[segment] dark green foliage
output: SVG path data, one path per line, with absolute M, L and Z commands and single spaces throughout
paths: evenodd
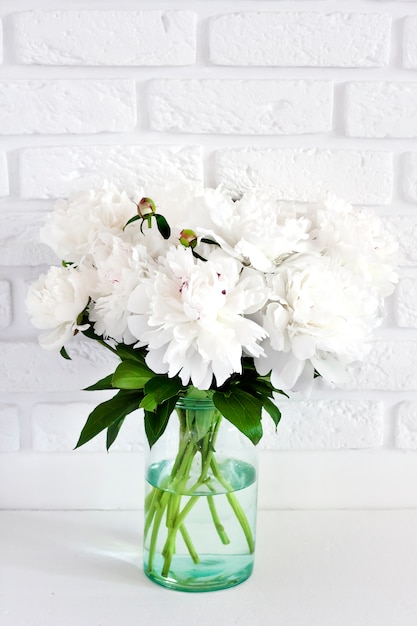
M 126 417 L 130 413 L 139 408 L 139 404 L 142 396 L 137 392 L 120 390 L 114 397 L 109 400 L 98 405 L 89 416 L 85 425 L 81 432 L 79 439 L 76 445 L 77 448 L 94 438 L 98 434 Z

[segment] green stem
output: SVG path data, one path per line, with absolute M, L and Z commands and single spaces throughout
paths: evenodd
M 241 506 L 230 484 L 226 481 L 222 475 L 215 459 L 213 457 L 211 466 L 214 475 L 217 479 L 226 489 L 226 496 L 241 526 L 248 544 L 249 550 L 251 554 L 254 552 L 255 544 L 251 528 L 246 515 Z
M 255 549 L 255 544 L 251 528 L 247 518 L 236 496 L 233 492 L 227 492 L 226 496 L 241 526 L 248 544 L 249 552 L 251 554 L 253 554 Z
M 148 513 L 146 515 L 144 527 L 144 540 L 146 540 L 147 536 L 155 514 L 157 504 L 161 498 L 162 492 L 158 491 L 155 486 L 145 499 L 145 509 Z M 153 496 L 150 499 L 149 496 Z
M 185 518 L 198 500 L 200 496 L 192 496 L 181 512 L 177 517 L 175 523 L 169 527 L 168 535 L 163 549 L 162 554 L 164 557 L 164 562 L 161 574 L 164 578 L 168 576 L 169 570 L 175 550 L 176 535 L 178 530 L 182 525 Z M 169 495 L 173 498 L 173 493 Z
M 145 520 L 144 531 L 144 540 L 146 540 L 147 535 L 153 519 L 156 512 L 158 508 L 161 498 L 164 493 L 163 489 L 163 485 L 167 485 L 168 479 L 165 479 L 159 488 L 153 487 L 149 494 L 145 497 L 145 513 L 147 512 Z
M 157 510 L 155 516 L 150 543 L 149 553 L 148 568 L 148 572 L 151 572 L 153 568 L 153 563 L 155 552 L 159 529 L 167 503 L 167 500 L 170 494 L 168 492 L 164 492 L 161 497 L 159 502 L 157 506 Z
M 163 516 L 166 509 L 166 525 L 168 529 L 167 538 L 162 553 L 164 557 L 163 575 L 167 576 L 175 549 L 176 537 L 179 526 L 178 521 L 181 502 L 181 495 L 185 490 L 193 460 L 197 450 L 194 443 L 185 439 L 181 440 L 178 453 L 173 467 L 170 474 L 170 478 L 165 482 L 165 488 L 171 490 L 164 492 L 159 498 L 151 499 L 148 503 L 150 507 L 145 523 L 145 538 L 153 521 L 153 526 L 149 549 L 149 559 L 148 570 L 151 571 L 155 554 L 158 535 Z M 194 554 L 195 550 L 193 546 Z
M 215 457 L 215 445 L 221 421 L 221 414 L 215 409 L 206 418 L 211 420 L 206 431 L 203 420 L 198 422 L 195 410 L 177 409 L 180 425 L 180 440 L 178 452 L 169 476 L 160 487 L 154 487 L 145 500 L 147 514 L 145 522 L 145 538 L 152 527 L 149 547 L 148 572 L 152 571 L 160 528 L 164 517 L 167 530 L 165 542 L 161 553 L 164 560 L 161 573 L 163 577 L 168 577 L 176 546 L 177 533 L 180 532 L 192 560 L 197 564 L 200 560 L 184 522 L 202 494 L 194 495 L 203 484 L 212 494 L 207 494 L 207 501 L 214 526 L 223 545 L 229 544 L 230 540 L 219 517 L 214 496 L 215 488 L 211 483 L 213 476 L 225 489 L 225 495 L 245 535 L 250 553 L 254 552 L 254 541 L 248 520 L 231 486 L 224 478 Z M 198 452 L 201 456 L 201 468 L 199 478 L 187 488 L 193 463 Z M 188 500 L 181 510 L 182 496 L 188 496 Z M 200 440 L 198 433 L 202 435 Z
M 201 472 L 198 479 L 187 491 L 187 493 L 192 494 L 193 493 L 208 480 L 208 473 L 214 453 L 215 445 L 221 421 L 221 417 L 220 413 L 216 412 L 216 420 L 211 435 L 209 432 L 204 439 L 201 453 L 203 461 Z
M 166 525 L 168 529 L 167 538 L 162 553 L 164 557 L 164 562 L 162 572 L 162 576 L 167 576 L 175 549 L 177 531 L 182 524 L 183 519 L 181 516 L 184 511 L 191 510 L 195 503 L 190 504 L 194 498 L 191 498 L 185 506 L 181 514 L 179 513 L 181 504 L 181 494 L 185 491 L 196 449 L 194 442 L 188 441 L 181 456 L 181 460 L 175 474 L 173 469 L 170 477 L 174 477 L 173 486 L 178 493 L 171 493 L 166 518 Z
M 217 532 L 223 544 L 226 545 L 230 543 L 230 540 L 225 530 L 223 525 L 220 521 L 215 505 L 213 496 L 207 496 L 207 500 L 211 515 Z
M 193 544 L 189 534 L 184 525 L 183 523 L 179 528 L 185 544 L 186 545 L 192 559 L 195 564 L 199 564 L 200 560 L 196 551 Z
M 113 348 L 104 341 L 102 340 L 98 340 L 100 344 L 104 346 L 109 350 L 115 354 L 118 355 L 117 350 Z

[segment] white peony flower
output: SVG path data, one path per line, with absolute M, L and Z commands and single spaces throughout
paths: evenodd
M 303 210 L 298 209 L 292 204 L 277 201 L 259 193 L 248 192 L 244 194 L 240 200 L 233 201 L 219 190 L 207 190 L 201 201 L 206 206 L 212 220 L 215 233 L 218 241 L 228 253 L 232 251 L 243 262 L 262 272 L 272 272 L 283 260 L 296 253 L 309 251 L 312 247 L 309 238 L 310 221 Z
M 124 191 L 120 193 L 113 185 L 107 184 L 101 189 L 88 191 L 73 196 L 67 201 L 60 201 L 56 204 L 54 212 L 50 214 L 45 225 L 40 232 L 41 241 L 51 247 L 58 256 L 68 262 L 77 264 L 90 262 L 96 248 L 102 245 L 102 240 L 106 234 L 121 235 L 126 222 L 136 214 L 136 206 Z
M 319 256 L 304 255 L 291 263 L 283 264 L 281 271 L 270 277 L 271 301 L 267 306 L 263 315 L 263 325 L 269 337 L 263 344 L 266 356 L 256 357 L 256 370 L 263 376 L 272 370 L 271 381 L 279 389 L 292 389 L 300 376 L 307 373 L 312 377 L 314 369 L 331 382 L 341 382 L 345 377 L 345 369 L 348 364 L 362 359 L 369 351 L 368 341 L 372 331 L 380 322 L 378 297 L 360 284 L 356 284 L 353 275 L 336 260 Z
M 33 324 L 36 328 L 51 331 L 40 335 L 39 341 L 41 346 L 46 349 L 61 349 L 77 330 L 85 330 L 89 325 L 79 325 L 78 318 L 87 306 L 94 281 L 94 271 L 82 266 L 78 268 L 68 267 L 58 267 L 52 266 L 46 274 L 41 275 L 35 283 L 31 285 L 27 296 L 26 305 Z
M 131 294 L 144 277 L 149 276 L 149 271 L 153 262 L 144 246 L 133 246 L 119 238 L 109 236 L 108 246 L 97 249 L 94 258 L 94 264 L 97 269 L 97 282 L 92 294 L 93 301 L 89 308 L 89 318 L 94 324 L 94 330 L 97 334 L 106 338 L 110 337 L 116 341 L 130 344 L 134 342 L 136 338 L 129 332 L 127 321 L 130 314 L 127 308 L 127 302 Z
M 263 306 L 268 295 L 262 276 L 243 272 L 240 263 L 221 252 L 214 253 L 207 262 L 198 261 L 193 256 L 190 249 L 172 247 L 165 257 L 160 257 L 158 270 L 132 293 L 127 306 L 133 314 L 128 319 L 129 329 L 139 341 L 138 345 L 148 347 L 147 364 L 155 373 L 167 373 L 171 377 L 179 373 L 184 386 L 191 382 L 196 388 L 209 389 L 214 375 L 218 387 L 234 372 L 241 373 L 241 355 L 260 356 L 263 352 L 258 343 L 267 335 L 260 326 L 244 316 Z
M 368 209 L 355 207 L 340 199 L 329 196 L 317 210 L 315 227 L 312 231 L 312 237 L 317 241 L 318 247 L 323 254 L 337 258 L 343 266 L 358 274 L 356 281 L 363 281 L 369 289 L 375 290 L 381 298 L 393 293 L 394 285 L 398 279 L 394 270 L 399 245 L 385 228 L 381 219 Z

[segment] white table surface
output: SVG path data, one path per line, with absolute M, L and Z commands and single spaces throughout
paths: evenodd
M 253 575 L 248 581 L 232 589 L 214 592 L 189 594 L 165 589 L 149 581 L 141 570 L 142 512 L 107 511 L 61 512 L 0 511 L 0 626 L 234 626 L 417 626 L 417 510 L 396 510 L 390 511 L 259 511 L 256 562 Z

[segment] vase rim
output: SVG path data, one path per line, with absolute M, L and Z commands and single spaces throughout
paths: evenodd
M 211 409 L 215 408 L 213 401 L 209 398 L 182 397 L 177 400 L 176 406 L 177 408 L 188 409 Z

